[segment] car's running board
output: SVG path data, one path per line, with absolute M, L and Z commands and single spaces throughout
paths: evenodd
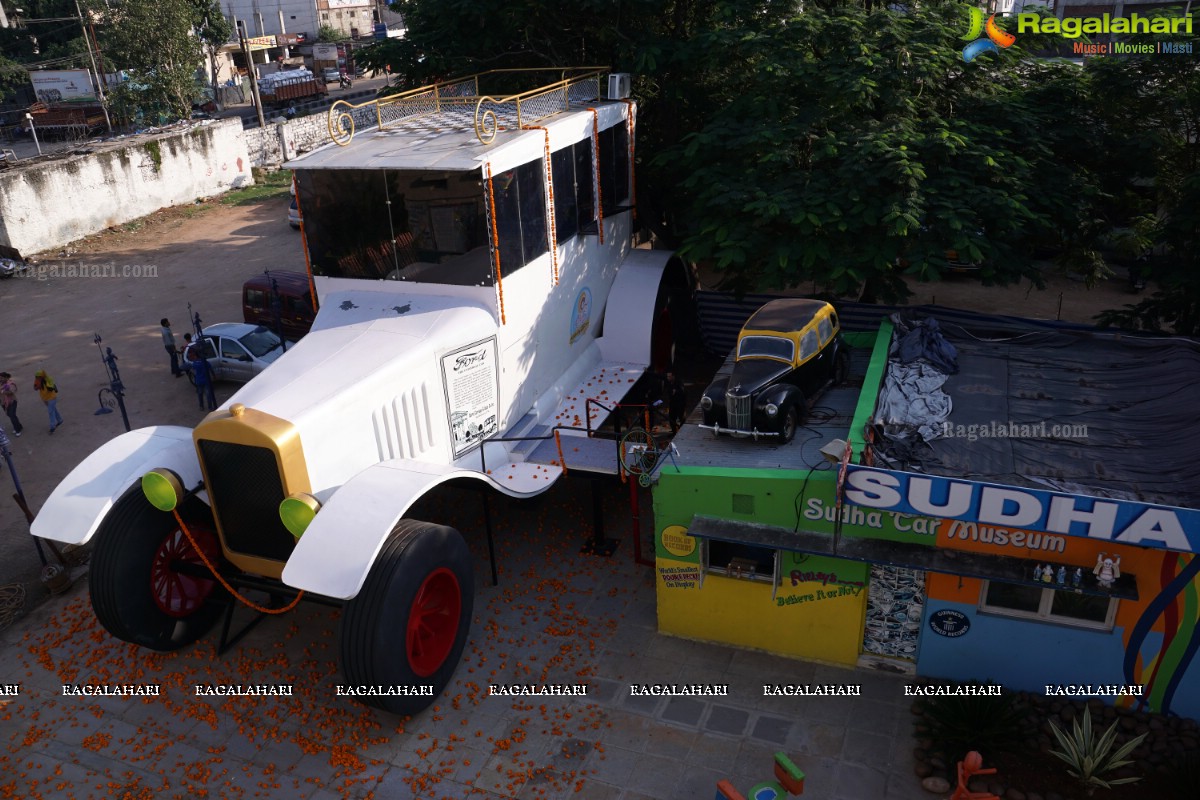
M 607 420 L 611 410 L 619 404 L 645 371 L 645 368 L 631 363 L 613 362 L 600 362 L 571 390 L 566 393 L 562 401 L 545 422 L 550 425 L 596 430 Z M 573 431 L 563 430 L 562 435 L 587 436 L 586 430 Z
M 488 477 L 497 484 L 507 493 L 517 496 L 532 496 L 547 490 L 563 473 L 561 466 L 523 462 L 510 462 L 491 467 L 487 471 Z

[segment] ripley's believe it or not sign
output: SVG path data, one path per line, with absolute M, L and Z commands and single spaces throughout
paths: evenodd
M 1200 511 L 1124 500 L 1109 499 L 977 482 L 959 479 L 850 465 L 845 482 L 845 502 L 861 507 L 910 515 L 927 516 L 1101 540 L 1116 543 L 1195 553 L 1200 552 Z

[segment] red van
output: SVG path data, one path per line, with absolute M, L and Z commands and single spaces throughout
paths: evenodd
M 276 330 L 276 316 L 273 301 L 273 292 L 277 292 L 279 303 L 279 314 L 283 339 L 296 340 L 308 333 L 316 313 L 308 277 L 305 273 L 280 270 L 272 270 L 251 278 L 243 284 L 243 319 L 247 324 L 262 325 L 272 330 Z

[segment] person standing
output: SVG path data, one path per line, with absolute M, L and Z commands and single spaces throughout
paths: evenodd
M 164 347 L 169 355 L 171 364 L 171 372 L 175 377 L 179 377 L 183 374 L 179 367 L 178 355 L 179 351 L 178 344 L 175 336 L 171 329 L 168 318 L 162 318 L 160 322 L 161 326 L 161 333 Z
M 684 421 L 686 414 L 686 404 L 687 400 L 685 386 L 672 369 L 667 372 L 665 385 L 668 404 L 668 413 L 669 421 L 673 434 L 677 433 Z
M 47 374 L 45 370 L 40 370 L 35 373 L 34 388 L 38 390 L 41 398 L 47 407 L 49 418 L 51 435 L 57 427 L 63 424 L 63 419 L 57 409 L 58 390 L 55 382 Z
M 211 411 L 216 409 L 216 404 L 211 369 L 207 361 L 203 358 L 196 358 L 191 363 L 195 385 L 199 402 L 200 410 L 206 410 L 206 400 L 207 402 L 207 410 Z
M 10 374 L 6 372 L 0 372 L 0 403 L 13 426 L 15 438 L 21 436 L 23 428 L 17 415 L 17 387 Z

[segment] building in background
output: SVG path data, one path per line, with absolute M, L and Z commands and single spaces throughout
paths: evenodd
M 403 30 L 403 17 L 388 10 L 385 0 L 221 0 L 220 7 L 235 29 L 240 25 L 244 27 L 253 63 L 259 75 L 290 67 L 306 66 L 315 71 L 331 66 L 345 71 L 353 65 L 349 40 L 369 41 L 376 37 L 378 25 L 385 25 L 384 31 Z M 237 40 L 221 49 L 218 66 L 219 83 L 245 74 L 248 69 Z M 336 57 L 327 52 L 314 52 L 314 45 L 323 26 L 337 31 L 341 40 Z
M 248 36 L 264 36 L 276 34 L 306 34 L 309 41 L 315 40 L 321 27 L 326 26 L 338 31 L 346 38 L 365 38 L 371 36 L 376 22 L 380 21 L 381 8 L 376 0 L 222 0 L 221 7 L 228 18 L 245 22 Z

